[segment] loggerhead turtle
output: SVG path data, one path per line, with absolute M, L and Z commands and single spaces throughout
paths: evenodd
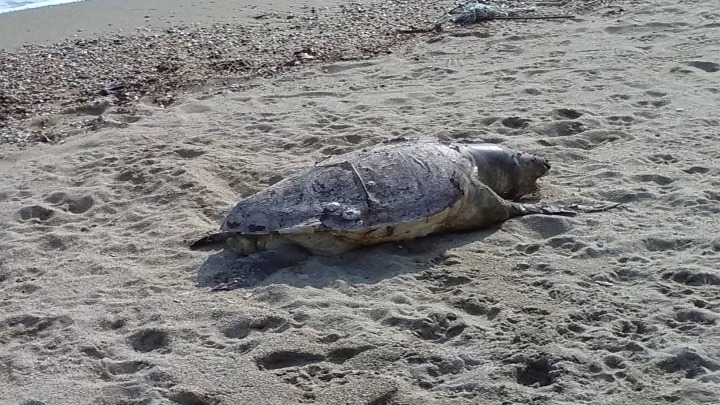
M 406 240 L 437 233 L 477 229 L 502 222 L 512 217 L 531 214 L 575 215 L 577 211 L 592 212 L 608 208 L 579 207 L 575 210 L 547 205 L 524 204 L 513 201 L 535 190 L 537 179 L 548 171 L 551 166 L 546 159 L 493 144 L 446 144 L 430 141 L 387 143 L 370 149 L 353 152 L 323 161 L 306 172 L 283 180 L 239 202 L 226 217 L 219 230 L 193 243 L 191 247 L 196 248 L 206 244 L 226 241 L 230 248 L 241 255 L 256 255 L 266 251 L 299 251 L 321 255 L 337 254 L 362 246 Z

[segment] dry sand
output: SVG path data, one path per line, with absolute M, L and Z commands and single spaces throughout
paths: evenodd
M 359 62 L 319 63 L 277 76 L 252 80 L 245 90 L 214 95 L 184 94 L 167 109 L 141 102 L 133 116 L 111 111 L 107 118 L 128 124 L 70 136 L 62 144 L 0 145 L 0 402 L 4 404 L 295 404 L 457 404 L 715 404 L 720 402 L 720 245 L 717 234 L 720 210 L 720 142 L 717 106 L 720 102 L 720 5 L 712 1 L 628 1 L 595 9 L 570 22 L 499 23 L 495 35 L 461 36 L 441 35 L 392 55 Z M 499 142 L 549 157 L 554 167 L 541 182 L 542 200 L 563 203 L 623 202 L 622 209 L 572 218 L 533 216 L 508 221 L 498 228 L 463 234 L 431 237 L 398 246 L 382 246 L 336 257 L 314 258 L 299 266 L 277 272 L 252 288 L 210 293 L 208 278 L 237 259 L 226 252 L 189 252 L 184 241 L 213 228 L 235 201 L 326 156 L 373 145 L 396 136 Z M 477 25 L 466 32 L 486 32 Z

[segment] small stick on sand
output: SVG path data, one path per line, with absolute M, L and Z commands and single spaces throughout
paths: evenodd
M 570 19 L 575 18 L 575 16 L 569 15 L 554 15 L 550 16 L 525 16 L 527 17 L 519 16 L 513 16 L 495 17 L 489 18 L 486 20 L 535 20 L 558 19 Z
M 422 28 L 417 28 L 413 27 L 408 29 L 401 29 L 397 30 L 398 33 L 405 34 L 429 33 L 432 32 L 439 32 L 443 31 L 441 23 L 436 23 L 438 24 L 434 24 L 432 27 Z

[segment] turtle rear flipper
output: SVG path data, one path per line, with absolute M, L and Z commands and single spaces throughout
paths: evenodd
M 226 241 L 234 234 L 231 232 L 214 232 L 192 242 L 188 247 L 192 250 L 198 250 L 204 248 L 208 248 L 216 246 L 221 244 L 225 245 Z

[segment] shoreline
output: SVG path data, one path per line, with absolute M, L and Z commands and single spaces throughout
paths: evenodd
M 3 14 L 33 9 L 45 7 L 54 6 L 76 2 L 81 1 L 87 1 L 85 0 L 45 0 L 40 2 L 31 2 L 24 4 L 20 6 L 10 6 L 13 8 L 4 8 L 0 9 L 0 15 Z

